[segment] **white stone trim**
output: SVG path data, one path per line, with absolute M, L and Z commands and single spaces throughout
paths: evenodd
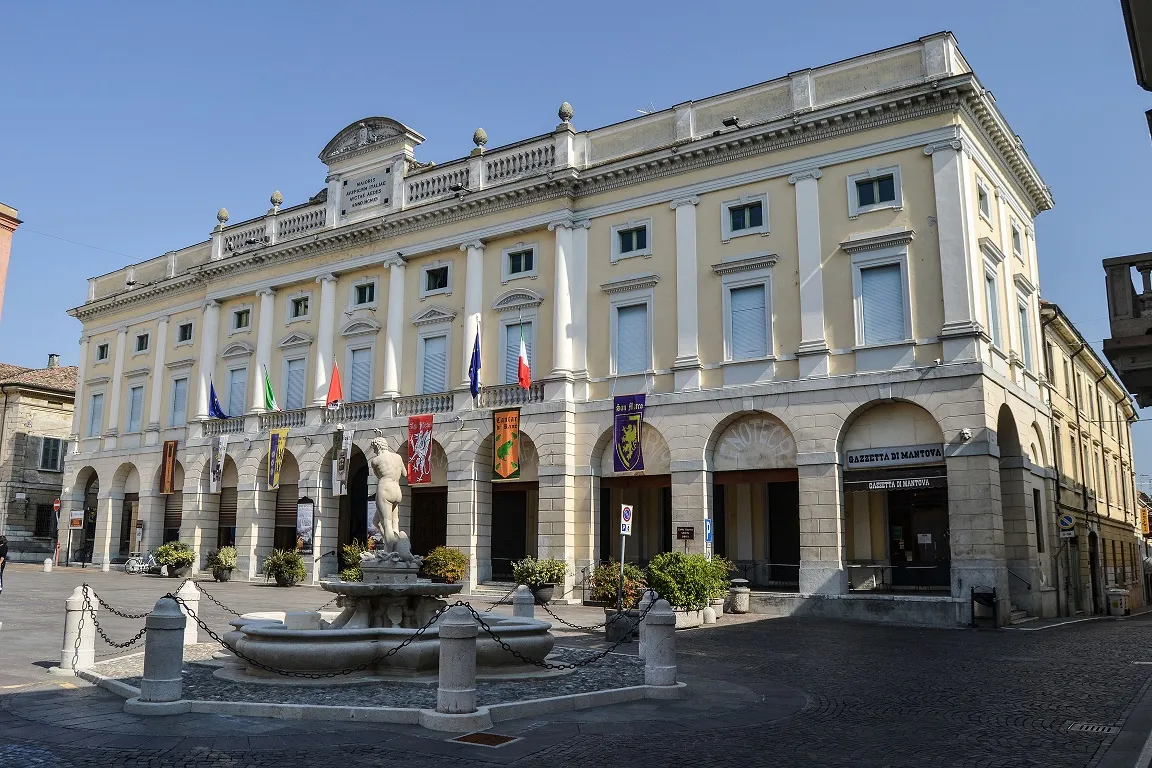
M 853 219 L 865 213 L 886 209 L 902 209 L 902 194 L 900 170 L 899 164 L 885 167 L 870 168 L 865 171 L 847 176 L 847 183 L 849 218 Z M 856 186 L 857 182 L 875 179 L 889 175 L 893 176 L 894 187 L 894 200 L 864 206 L 860 206 Z
M 1004 262 L 1005 256 L 993 240 L 987 237 L 981 237 L 978 241 L 979 246 L 986 260 L 997 266 Z
M 416 381 L 415 382 L 416 390 L 415 394 L 437 394 L 444 391 L 449 391 L 452 385 L 451 378 L 452 322 L 431 322 L 422 324 L 418 324 L 417 339 Z M 444 385 L 446 389 L 433 392 L 425 391 L 424 380 L 424 369 L 425 339 L 445 336 L 445 369 Z
M 767 192 L 762 193 L 745 195 L 738 198 L 721 202 L 720 207 L 722 242 L 727 243 L 733 238 L 751 235 L 770 235 L 769 201 Z M 758 202 L 762 203 L 762 224 L 758 227 L 750 227 L 736 231 L 731 230 L 731 222 L 730 209 L 736 207 L 752 204 Z
M 169 378 L 169 388 L 170 396 L 167 411 L 167 419 L 168 427 L 181 427 L 186 425 L 188 421 L 188 411 L 190 403 L 191 385 L 191 371 L 173 374 Z M 184 418 L 183 422 L 177 424 L 174 420 L 175 392 L 176 382 L 183 379 L 186 383 Z
M 424 326 L 439 323 L 451 323 L 458 314 L 456 310 L 438 305 L 433 305 L 418 313 L 411 318 L 411 322 L 417 326 Z
M 111 358 L 111 341 L 105 341 L 98 344 L 94 345 L 93 358 L 93 364 L 96 365 L 107 363 Z M 100 350 L 103 349 L 104 353 L 103 357 L 100 356 Z
M 725 259 L 724 261 L 711 265 L 712 270 L 717 274 L 723 276 L 744 272 L 768 269 L 775 265 L 778 259 L 777 254 L 764 251 L 750 254 L 745 254 Z
M 104 388 L 100 387 L 89 391 L 86 404 L 87 416 L 84 425 L 85 438 L 99 438 L 105 431 L 104 417 L 107 406 L 107 396 Z M 97 429 L 93 430 L 93 416 L 95 412 L 93 402 L 96 397 L 101 397 L 100 421 Z M 85 384 L 102 384 L 107 383 L 108 379 L 97 379 Z
M 189 317 L 181 319 L 174 324 L 173 345 L 177 347 L 194 345 L 195 339 L 195 317 Z M 188 339 L 183 341 L 179 340 L 180 328 L 185 325 L 191 325 L 191 332 Z
M 622 277 L 600 285 L 603 292 L 610 295 L 646 289 L 650 289 L 656 285 L 660 279 L 660 275 L 653 273 L 643 273 Z
M 518 312 L 528 309 L 534 309 L 540 306 L 544 297 L 535 291 L 523 288 L 515 288 L 502 293 L 491 302 L 491 308 L 499 313 Z
M 229 324 L 228 337 L 236 334 L 251 333 L 253 322 L 253 304 L 250 302 L 231 307 L 229 315 Z M 248 325 L 241 327 L 236 326 L 238 312 L 248 311 Z
M 443 260 L 439 260 L 420 265 L 419 272 L 419 299 L 422 301 L 429 297 L 441 295 L 451 295 L 454 287 L 454 262 L 450 260 Z M 445 288 L 430 290 L 426 290 L 427 278 L 427 273 L 431 270 L 439 269 L 447 266 L 447 279 Z
M 369 372 L 369 399 L 373 396 L 375 377 L 376 351 L 376 339 L 366 334 L 351 337 L 346 346 L 345 353 L 345 366 L 341 381 L 345 382 L 346 398 L 347 402 L 356 402 L 351 399 L 352 375 L 352 360 L 353 352 L 366 349 L 370 351 L 371 366 Z
M 910 282 L 907 244 L 852 255 L 852 277 L 855 329 L 856 349 L 864 349 L 895 344 L 913 343 L 914 339 L 912 324 Z M 864 339 L 863 306 L 861 271 L 871 267 L 885 266 L 895 264 L 900 266 L 903 295 L 904 339 L 882 344 L 867 344 Z
M 1018 290 L 1028 296 L 1031 296 L 1035 292 L 1036 288 L 1027 275 L 1021 272 L 1017 272 L 1013 274 L 1013 280 Z
M 519 242 L 514 245 L 503 249 L 501 253 L 501 281 L 502 285 L 514 280 L 525 279 L 537 279 L 539 263 L 539 242 Z M 510 270 L 510 255 L 519 252 L 531 251 L 532 255 L 532 269 L 513 274 Z
M 978 189 L 976 204 L 978 215 L 987 223 L 991 226 L 994 226 L 991 213 L 992 209 L 992 191 L 986 181 L 978 174 L 975 181 Z M 984 198 L 987 202 L 988 211 L 984 211 L 979 204 L 980 198 L 979 192 L 983 192 Z
M 655 281 L 652 282 L 628 291 L 611 292 L 610 307 L 610 363 L 609 370 L 611 376 L 636 376 L 654 374 L 654 329 L 653 288 Z M 644 370 L 622 374 L 617 371 L 618 350 L 617 321 L 618 309 L 635 305 L 645 304 L 647 312 L 647 364 Z
M 312 335 L 301 331 L 294 331 L 283 338 L 278 342 L 277 347 L 281 349 L 292 349 L 302 347 L 306 347 L 312 345 L 315 339 Z
M 723 363 L 733 363 L 774 360 L 774 347 L 772 313 L 772 292 L 771 265 L 759 269 L 744 270 L 723 274 L 722 281 L 722 305 L 724 349 Z M 731 290 L 751 286 L 763 286 L 765 300 L 766 342 L 766 355 L 752 358 L 734 358 L 732 352 L 732 335 Z
M 635 219 L 612 226 L 610 230 L 611 243 L 610 260 L 613 264 L 625 259 L 636 257 L 650 257 L 653 252 L 654 228 L 652 224 L 652 218 Z M 646 229 L 646 247 L 622 253 L 620 247 L 619 236 L 621 232 L 642 228 Z
M 362 309 L 369 310 L 373 310 L 377 308 L 379 299 L 379 278 L 374 276 L 372 277 L 365 277 L 355 280 L 350 286 L 349 291 L 348 310 L 349 312 Z M 373 297 L 372 301 L 360 304 L 356 303 L 357 288 L 369 284 L 373 285 L 372 295 Z
M 539 333 L 538 311 L 533 308 L 525 310 L 522 314 L 513 315 L 509 312 L 498 317 L 499 331 L 499 353 L 498 380 L 501 385 L 507 383 L 506 372 L 507 351 L 506 346 L 507 338 L 506 327 L 513 325 L 518 325 L 525 321 L 531 323 L 531 333 L 524 336 L 531 350 L 529 361 L 530 368 L 535 377 L 537 370 L 537 363 L 536 363 Z
M 984 310 L 986 315 L 987 330 L 991 345 L 993 349 L 1002 353 L 1005 349 L 1003 328 L 1005 320 L 1002 316 L 1001 285 L 999 267 L 1000 263 L 991 256 L 988 250 L 984 249 L 985 256 L 982 273 L 985 302 Z M 991 315 L 994 308 L 995 318 Z
M 296 410 L 300 408 L 305 408 L 310 404 L 308 377 L 309 356 L 306 346 L 296 344 L 289 348 L 303 350 L 298 354 L 286 353 L 282 356 L 281 371 L 281 391 L 280 395 L 282 399 L 279 404 L 285 410 Z M 290 405 L 287 400 L 288 394 L 289 362 L 302 360 L 304 364 L 304 386 L 301 403 L 297 406 Z M 310 339 L 307 344 L 312 344 Z M 280 346 L 284 347 L 283 341 Z
M 226 359 L 252 356 L 256 349 L 249 343 L 245 341 L 237 341 L 229 344 L 218 354 L 221 359 Z
M 854 255 L 861 252 L 874 251 L 895 247 L 906 246 L 914 239 L 915 231 L 904 227 L 886 229 L 850 234 L 847 240 L 840 243 L 840 248 L 849 254 Z
M 132 357 L 148 354 L 151 350 L 151 330 L 140 333 L 133 334 L 133 346 Z M 142 337 L 144 340 L 144 346 L 142 349 L 138 346 Z
M 361 317 L 354 317 L 348 320 L 341 328 L 339 332 L 341 336 L 346 338 L 378 334 L 383 326 L 373 317 L 370 315 Z
M 285 325 L 289 325 L 300 322 L 309 322 L 312 318 L 313 303 L 311 290 L 301 289 L 292 292 L 286 296 L 285 313 Z M 294 302 L 302 298 L 307 298 L 307 312 L 300 316 L 294 318 L 292 314 Z

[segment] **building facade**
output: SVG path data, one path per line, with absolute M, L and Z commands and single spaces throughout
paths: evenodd
M 64 461 L 68 454 L 77 374 L 76 367 L 60 366 L 58 354 L 49 355 L 47 368 L 33 369 L 0 363 L 0 532 L 9 539 L 9 557 L 14 561 L 39 561 L 54 555 L 57 536 L 57 516 L 53 503 L 62 496 Z
M 417 551 L 446 543 L 470 555 L 472 583 L 507 578 L 511 561 L 528 554 L 564 558 L 572 567 L 570 590 L 590 563 L 618 556 L 620 504 L 633 504 L 637 514 L 625 557 L 642 561 L 672 548 L 703 552 L 710 524 L 716 553 L 730 557 L 762 592 L 757 609 L 955 624 L 970 618 L 972 589 L 995 589 L 1002 621 L 1014 610 L 1049 616 L 1058 609 L 1051 561 L 1056 511 L 1047 384 L 1042 356 L 1034 217 L 1052 206 L 1050 193 L 948 32 L 593 130 L 578 130 L 566 102 L 554 132 L 492 149 L 479 129 L 471 156 L 434 165 L 416 158 L 420 134 L 390 118 L 370 117 L 341 130 L 321 151 L 328 185 L 305 204 L 284 208 L 277 192 L 267 213 L 234 225 L 223 208 L 209 240 L 89 281 L 88 301 L 70 312 L 82 322 L 80 389 L 66 474 L 68 505 L 93 510 L 95 560 L 108 560 L 176 536 L 200 550 L 235 542 L 242 576 L 254 577 L 269 550 L 294 542 L 297 503 L 310 503 L 315 513 L 314 579 L 335 572 L 338 544 L 365 535 L 370 439 L 382 434 L 403 451 L 409 416 L 432 413 L 431 482 L 408 489 L 401 517 Z M 643 471 L 619 472 L 613 460 L 613 397 L 644 393 Z M 506 405 L 521 410 L 519 478 L 503 480 L 493 474 L 493 409 Z M 347 430 L 354 430 L 347 493 L 333 494 L 331 463 Z M 279 488 L 268 488 L 269 429 L 289 428 Z M 163 443 L 178 440 L 174 493 L 160 494 Z M 334 362 L 341 366 L 346 404 L 337 412 L 323 409 Z M 212 445 L 229 435 L 218 494 L 208 476 Z M 483 391 L 475 401 L 468 390 L 468 369 L 479 333 Z M 530 357 L 532 385 L 515 384 L 520 338 Z M 285 411 L 264 412 L 265 370 Z M 213 386 L 227 419 L 207 418 Z
M 2 312 L 8 267 L 13 236 L 16 230 L 22 222 L 17 218 L 18 210 L 0 202 L 0 312 Z

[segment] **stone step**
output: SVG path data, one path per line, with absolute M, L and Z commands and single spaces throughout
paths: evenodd
M 1033 620 L 1037 617 L 1030 617 L 1026 611 L 1013 606 L 1010 615 L 1010 620 L 1012 624 L 1022 623 L 1029 620 Z

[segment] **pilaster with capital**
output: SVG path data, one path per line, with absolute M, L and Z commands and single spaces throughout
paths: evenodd
M 121 326 L 117 330 L 109 407 L 109 417 L 105 432 L 106 439 L 104 444 L 106 449 L 114 448 L 119 429 L 120 406 L 127 332 L 127 326 Z
M 673 367 L 675 374 L 675 388 L 679 391 L 700 390 L 701 367 L 698 343 L 698 295 L 696 214 L 699 197 L 694 195 L 671 201 L 670 206 L 675 212 L 676 295 L 677 299 L 677 352 Z
M 554 312 L 553 325 L 553 376 L 570 378 L 572 373 L 572 339 L 573 335 L 571 281 L 570 273 L 573 256 L 573 223 L 569 220 L 562 220 L 548 224 L 548 229 L 555 232 L 555 275 L 553 305 Z
M 588 309 L 588 231 L 590 227 L 590 220 L 584 219 L 573 222 L 572 239 L 572 250 L 569 265 L 570 279 L 569 284 L 571 299 L 572 313 L 576 316 L 584 318 L 583 322 L 574 323 L 572 330 L 572 365 L 575 378 L 584 380 L 588 379 L 587 360 L 588 324 L 586 320 Z
M 469 370 L 474 343 L 480 324 L 483 300 L 483 264 L 485 245 L 481 240 L 461 244 L 460 249 L 467 253 L 466 262 L 464 320 L 463 357 L 461 386 L 466 386 L 469 381 Z
M 77 380 L 74 398 L 74 407 L 70 431 L 69 440 L 75 450 L 78 446 L 78 441 L 81 436 L 81 420 L 86 407 L 85 400 L 85 380 L 89 353 L 90 337 L 82 336 L 79 342 L 79 357 L 77 369 Z
M 146 426 L 147 430 L 154 431 L 160 428 L 164 373 L 168 336 L 169 316 L 165 315 L 160 317 L 155 336 L 155 352 L 153 362 L 151 388 L 149 403 L 148 421 Z
M 215 369 L 219 327 L 220 306 L 215 300 L 209 300 L 203 307 L 202 317 L 196 400 L 196 420 L 208 419 L 209 391 Z
M 390 268 L 388 296 L 387 322 L 384 355 L 384 387 L 383 396 L 390 398 L 398 397 L 400 393 L 400 380 L 399 361 L 403 353 L 405 262 L 399 257 L 392 257 L 383 263 Z
M 813 168 L 789 175 L 788 181 L 795 186 L 801 317 L 801 341 L 797 351 L 801 378 L 829 376 L 829 350 L 826 341 L 821 249 L 818 181 L 822 175 L 821 170 Z
M 336 275 L 326 274 L 315 279 L 320 285 L 320 291 L 318 311 L 318 323 L 316 343 L 317 354 L 314 370 L 314 391 L 313 404 L 319 406 L 326 402 L 330 379 L 330 372 L 333 366 L 333 348 L 335 332 L 336 304 Z
M 256 353 L 256 371 L 250 382 L 251 394 L 249 413 L 259 413 L 264 411 L 264 377 L 271 360 L 272 337 L 275 318 L 275 291 L 271 288 L 264 288 L 256 291 L 259 301 Z

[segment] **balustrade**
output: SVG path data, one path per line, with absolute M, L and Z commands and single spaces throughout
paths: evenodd
M 453 192 L 453 187 L 468 187 L 470 176 L 468 166 L 459 166 L 448 170 L 430 170 L 416 176 L 409 181 L 407 187 L 407 202 L 412 203 L 427 201 Z
M 533 382 L 527 390 L 516 384 L 486 387 L 481 390 L 479 398 L 479 405 L 483 408 L 495 408 L 543 402 L 544 398 L 544 385 L 540 382 Z
M 505 153 L 493 154 L 484 164 L 486 185 L 512 179 L 521 175 L 554 167 L 556 157 L 555 144 L 551 139 L 549 142 L 522 148 L 516 148 Z
M 337 409 L 324 409 L 322 416 L 322 424 L 326 424 L 357 422 L 373 420 L 375 416 L 375 403 L 371 401 L 361 402 L 345 403 Z
M 293 427 L 304 427 L 306 420 L 306 409 L 299 409 L 287 411 L 274 411 L 260 414 L 260 427 L 261 431 L 266 431 L 271 429 L 275 429 Z
M 210 419 L 203 422 L 204 437 L 212 437 L 227 434 L 238 434 L 244 432 L 244 417 L 240 416 L 223 419 Z
M 236 252 L 257 245 L 264 245 L 267 241 L 266 226 L 262 219 L 258 224 L 254 224 L 238 229 L 234 232 L 228 230 L 224 235 L 224 247 L 226 252 Z
M 326 222 L 326 206 L 320 206 L 277 217 L 277 239 L 282 240 L 301 236 L 324 227 Z
M 446 413 L 452 411 L 454 398 L 452 393 L 437 393 L 439 394 L 418 395 L 398 398 L 394 401 L 395 407 L 395 415 L 400 416 L 406 416 L 433 413 Z

